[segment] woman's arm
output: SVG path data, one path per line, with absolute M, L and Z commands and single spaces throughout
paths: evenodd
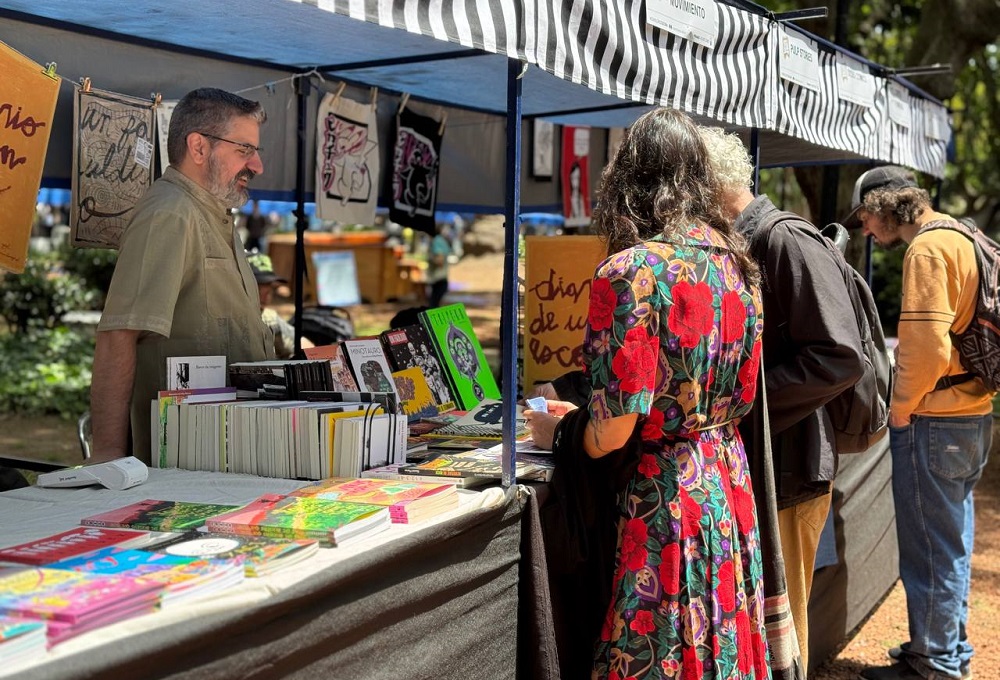
M 600 458 L 623 447 L 628 441 L 634 430 L 639 416 L 634 413 L 624 415 L 603 420 L 591 419 L 587 424 L 584 439 L 584 447 L 587 454 L 592 458 Z

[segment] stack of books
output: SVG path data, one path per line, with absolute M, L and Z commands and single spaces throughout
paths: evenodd
M 111 546 L 99 550 L 49 564 L 47 568 L 66 570 L 87 574 L 125 576 L 159 584 L 163 587 L 160 602 L 162 607 L 172 606 L 219 592 L 242 583 L 244 578 L 244 569 L 241 561 L 217 559 L 208 560 Z
M 369 504 L 388 508 L 391 521 L 395 523 L 408 524 L 425 520 L 458 507 L 459 499 L 454 485 L 429 482 L 413 482 L 373 479 L 354 479 L 332 478 L 299 489 L 290 494 L 301 497 Z
M 47 627 L 45 621 L 17 618 L 0 615 L 0 667 L 4 674 L 14 673 L 45 655 L 47 646 L 46 635 Z
M 209 519 L 206 524 L 208 530 L 215 533 L 293 539 L 310 539 L 319 541 L 321 545 L 332 547 L 342 545 L 349 540 L 366 537 L 388 528 L 390 524 L 390 515 L 387 509 L 378 505 L 357 503 L 275 494 L 267 494 L 237 510 Z
M 236 505 L 156 500 L 149 499 L 81 519 L 82 526 L 137 529 L 151 531 L 178 531 L 197 528 L 204 525 L 207 518 L 236 509 Z
M 286 567 L 301 563 L 316 553 L 320 544 L 314 540 L 294 540 L 274 539 L 258 536 L 241 536 L 196 532 L 185 533 L 141 548 L 143 550 L 166 555 L 200 559 L 233 561 L 242 564 L 246 577 L 262 577 Z
M 92 629 L 152 611 L 158 606 L 163 585 L 146 579 L 126 576 L 108 576 L 42 567 L 0 567 L 0 615 L 46 620 L 49 645 L 53 645 Z

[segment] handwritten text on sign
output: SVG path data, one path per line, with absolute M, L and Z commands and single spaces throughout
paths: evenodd
M 33 218 L 59 86 L 59 79 L 44 74 L 42 66 L 0 43 L 0 71 L 3 75 L 3 87 L 0 93 L 0 267 L 19 274 L 24 270 Z
M 581 357 L 587 319 L 592 278 L 597 265 L 605 258 L 605 247 L 595 236 L 562 236 L 554 237 L 536 236 L 525 239 L 525 262 L 526 288 L 524 306 L 524 385 L 527 390 L 538 381 L 549 381 L 565 373 L 582 367 Z
M 88 247 L 106 247 L 117 248 L 135 205 L 152 183 L 153 167 L 151 160 L 154 112 L 151 102 L 94 90 L 90 92 L 78 91 L 75 110 L 75 134 L 73 181 L 74 200 L 71 218 L 74 245 Z

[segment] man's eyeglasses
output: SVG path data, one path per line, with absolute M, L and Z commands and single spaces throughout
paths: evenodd
M 262 150 L 262 147 L 253 145 L 248 143 L 244 143 L 231 140 L 203 132 L 199 132 L 202 136 L 234 145 L 239 148 L 239 153 L 244 157 L 250 159 L 255 153 L 259 154 Z

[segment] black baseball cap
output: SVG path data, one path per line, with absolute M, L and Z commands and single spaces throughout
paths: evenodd
M 852 197 L 852 211 L 844 220 L 844 226 L 849 229 L 861 228 L 861 223 L 858 217 L 858 212 L 866 195 L 872 191 L 878 189 L 901 190 L 899 189 L 919 187 L 911 170 L 897 166 L 882 166 L 866 171 L 856 181 Z

